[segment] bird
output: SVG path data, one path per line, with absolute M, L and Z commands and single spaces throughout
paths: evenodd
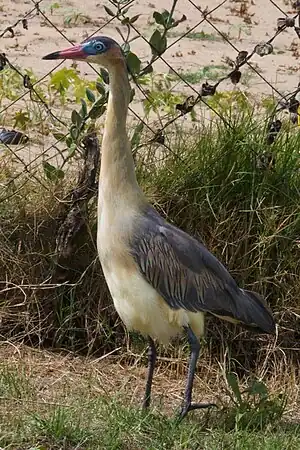
M 185 334 L 189 344 L 190 352 L 185 390 L 178 417 L 182 420 L 190 411 L 215 406 L 214 403 L 193 403 L 192 393 L 195 373 L 200 350 L 200 343 L 205 331 L 205 313 L 252 329 L 258 333 L 275 334 L 276 326 L 271 310 L 264 299 L 258 293 L 240 288 L 222 263 L 198 240 L 165 220 L 148 201 L 137 181 L 135 167 L 127 131 L 127 117 L 131 94 L 128 69 L 125 56 L 120 45 L 112 38 L 105 36 L 94 36 L 77 45 L 48 54 L 41 59 L 48 60 L 72 60 L 98 64 L 109 72 L 109 93 L 101 149 L 101 162 L 99 180 L 97 220 L 97 248 L 102 270 L 116 310 L 128 330 L 141 333 L 149 341 L 148 370 L 142 408 L 146 410 L 150 407 L 152 383 L 157 355 L 156 342 L 166 345 L 178 335 Z

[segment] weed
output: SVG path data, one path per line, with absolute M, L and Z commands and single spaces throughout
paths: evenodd
M 239 6 L 234 6 L 229 8 L 231 13 L 231 14 L 236 15 L 242 18 L 246 24 L 252 24 L 252 16 L 255 14 L 251 14 L 249 10 L 251 3 L 248 2 L 248 0 L 241 0 L 243 1 L 239 1 Z
M 222 40 L 222 37 L 219 35 L 211 33 L 208 33 L 202 30 L 198 32 L 194 31 L 190 32 L 184 36 L 187 38 L 193 40 L 199 40 L 214 41 L 218 41 Z M 170 32 L 170 36 L 174 37 L 178 37 L 182 35 L 183 34 L 175 31 L 174 30 L 171 34 Z
M 11 397 L 16 399 L 27 398 L 33 395 L 33 391 L 28 380 L 28 377 L 26 373 L 24 368 L 18 370 L 12 367 L 8 367 L 7 365 L 3 365 L 0 369 L 0 396 L 5 397 Z
M 64 16 L 64 21 L 63 19 L 64 26 L 70 27 L 84 25 L 92 22 L 91 18 L 87 15 L 79 12 L 72 11 Z
M 227 66 L 221 65 L 212 65 L 210 66 L 205 66 L 199 70 L 198 70 L 194 72 L 191 71 L 187 72 L 179 72 L 180 75 L 183 80 L 188 83 L 192 84 L 196 84 L 204 80 L 216 80 L 225 73 L 226 67 Z
M 41 415 L 37 414 L 32 415 L 32 429 L 38 432 L 41 437 L 48 442 L 55 445 L 63 445 L 66 447 L 74 445 L 78 446 L 82 446 L 91 439 L 91 432 L 87 429 L 81 426 L 82 419 L 79 411 L 74 412 L 70 407 L 57 407 L 46 416 L 42 417 Z
M 205 33 L 204 31 L 199 31 L 201 32 L 191 32 L 186 35 L 187 38 L 194 40 L 201 40 L 216 41 L 221 40 L 220 36 L 209 33 Z
M 227 372 L 226 377 L 228 385 L 231 391 L 227 391 L 231 399 L 231 405 L 223 407 L 220 419 L 224 421 L 224 427 L 227 431 L 232 429 L 239 430 L 245 429 L 248 430 L 262 430 L 270 426 L 275 428 L 281 419 L 285 411 L 287 403 L 287 399 L 286 395 L 280 394 L 272 398 L 269 393 L 267 387 L 262 381 L 252 380 L 243 391 L 240 390 L 236 374 L 232 372 Z

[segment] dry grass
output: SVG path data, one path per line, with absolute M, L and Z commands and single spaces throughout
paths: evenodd
M 284 420 L 273 430 L 275 423 L 259 433 L 246 430 L 225 431 L 222 427 L 219 416 L 213 413 L 196 412 L 180 427 L 174 420 L 174 413 L 178 410 L 184 386 L 183 373 L 187 360 L 173 360 L 174 370 L 170 370 L 170 363 L 163 360 L 159 360 L 153 387 L 153 403 L 150 414 L 143 416 L 140 412 L 140 404 L 144 388 L 146 369 L 138 357 L 129 367 L 123 360 L 109 355 L 96 359 L 83 357 L 70 353 L 53 352 L 36 350 L 22 345 L 3 343 L 0 349 L 0 445 L 6 449 L 23 449 L 36 448 L 41 449 L 117 449 L 162 448 L 182 449 L 199 448 L 200 440 L 205 449 L 230 448 L 237 441 L 241 443 L 236 448 L 250 448 L 250 442 L 257 442 L 257 448 L 273 448 L 261 445 L 277 441 L 296 449 L 300 439 L 297 426 L 293 425 L 297 420 L 299 405 L 299 385 L 294 373 L 286 367 L 281 373 L 274 374 L 267 380 L 270 387 L 270 395 L 276 396 L 285 391 L 290 397 Z M 218 365 L 208 365 L 205 358 L 199 366 L 199 373 L 196 377 L 194 395 L 199 400 L 216 400 L 226 413 L 230 403 L 222 371 Z M 229 442 L 220 447 L 222 441 Z
M 170 136 L 173 152 L 165 155 L 162 163 L 156 168 L 153 148 L 137 157 L 138 177 L 149 198 L 160 212 L 171 221 L 203 240 L 207 246 L 230 270 L 241 286 L 255 289 L 267 297 L 279 325 L 279 333 L 275 348 L 265 368 L 264 363 L 271 341 L 265 337 L 258 337 L 214 319 L 208 319 L 207 351 L 220 361 L 228 345 L 229 358 L 236 361 L 233 368 L 242 375 L 258 366 L 270 372 L 286 358 L 294 361 L 298 371 L 297 353 L 299 337 L 299 247 L 297 243 L 300 234 L 299 203 L 298 136 L 289 131 L 270 148 L 266 143 L 265 129 L 246 112 L 237 118 L 231 116 L 232 129 L 219 122 L 218 128 L 204 128 L 191 137 L 178 128 L 175 136 Z M 65 205 L 61 201 L 74 182 L 74 176 L 67 171 L 63 181 L 51 182 L 40 173 L 22 174 L 14 181 L 7 183 L 10 171 L 13 179 L 13 169 L 7 157 L 3 170 L 1 198 L 10 196 L 0 204 L 1 229 L 0 276 L 2 286 L 1 297 L 1 333 L 3 338 L 38 346 L 64 348 L 69 350 L 101 355 L 126 344 L 123 328 L 112 306 L 97 257 L 95 242 L 96 226 L 96 205 L 94 199 L 89 203 L 87 225 L 76 239 L 76 245 L 71 257 L 59 262 L 55 253 L 55 241 L 58 228 L 62 220 Z M 271 148 L 277 165 L 271 170 L 256 166 L 257 158 Z M 165 357 L 177 357 L 174 348 L 161 353 Z M 135 345 L 140 342 L 138 337 L 134 337 Z
M 64 217 L 64 206 L 57 199 L 63 199 L 72 183 L 53 186 L 49 182 L 45 189 L 34 180 L 29 180 L 25 176 L 18 180 L 21 186 L 26 178 L 27 181 L 20 192 L 1 203 L 1 247 L 0 262 L 1 284 L 1 336 L 28 342 L 34 345 L 48 345 L 78 349 L 87 347 L 87 341 L 94 348 L 103 346 L 105 341 L 109 347 L 109 335 L 115 324 L 116 316 L 108 304 L 107 289 L 103 279 L 95 248 L 95 229 L 92 216 L 88 230 L 85 230 L 84 237 L 78 236 L 76 251 L 68 260 L 58 261 L 55 252 L 55 242 L 58 229 Z M 72 344 L 76 333 L 76 343 Z

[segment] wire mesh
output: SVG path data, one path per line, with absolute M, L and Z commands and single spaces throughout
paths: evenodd
M 298 44 L 300 33 L 300 3 L 296 2 L 266 0 L 258 6 L 250 1 L 227 0 L 210 2 L 210 7 L 199 6 L 192 0 L 175 0 L 166 2 L 165 9 L 159 5 L 131 0 L 109 0 L 103 6 L 91 1 L 89 12 L 78 2 L 69 2 L 68 6 L 55 2 L 31 0 L 30 5 L 17 3 L 2 21 L 2 52 L 0 62 L 2 91 L 0 109 L 0 116 L 3 128 L 23 130 L 28 138 L 17 146 L 2 141 L 0 145 L 17 163 L 17 168 L 8 180 L 3 180 L 0 201 L 7 198 L 6 188 L 25 172 L 47 188 L 45 173 L 38 169 L 51 160 L 60 171 L 70 159 L 70 146 L 66 145 L 66 139 L 70 132 L 71 113 L 84 91 L 96 78 L 103 84 L 103 74 L 98 67 L 77 65 L 73 63 L 46 63 L 40 59 L 45 54 L 96 34 L 106 34 L 115 38 L 120 42 L 127 56 L 130 50 L 131 64 L 136 64 L 130 77 L 136 93 L 130 106 L 130 118 L 129 129 L 132 135 L 142 123 L 144 131 L 134 150 L 138 151 L 146 145 L 154 144 L 168 152 L 174 152 L 169 135 L 176 126 L 190 126 L 195 122 L 220 120 L 231 126 L 226 114 L 215 99 L 219 93 L 237 93 L 260 104 L 267 99 L 273 99 L 267 113 L 262 119 L 266 124 L 270 145 L 282 127 L 277 115 L 282 111 L 287 112 L 296 129 L 298 125 L 299 90 L 297 73 L 298 63 Z M 64 67 L 68 67 L 61 78 L 55 76 Z
M 259 145 L 243 145 L 261 167 L 269 167 L 273 164 L 272 145 L 281 134 L 297 133 L 299 129 L 299 109 L 300 3 L 283 0 L 211 0 L 207 8 L 204 2 L 189 0 L 163 0 L 159 4 L 146 0 L 107 0 L 103 3 L 88 1 L 88 8 L 77 0 L 62 2 L 30 0 L 26 2 L 14 1 L 0 19 L 1 52 L 0 57 L 0 145 L 0 207 L 9 206 L 11 197 L 22 197 L 20 210 L 5 219 L 13 225 L 2 237 L 3 241 L 12 236 L 12 244 L 3 257 L 2 295 L 15 289 L 22 291 L 30 323 L 33 309 L 36 316 L 29 327 L 40 343 L 45 339 L 42 325 L 52 330 L 52 312 L 56 307 L 48 295 L 50 308 L 44 310 L 44 296 L 37 314 L 35 292 L 59 287 L 83 289 L 76 298 L 83 298 L 85 316 L 80 309 L 70 329 L 83 327 L 95 342 L 105 336 L 102 327 L 94 331 L 99 320 L 98 311 L 107 310 L 105 289 L 99 282 L 95 244 L 92 238 L 89 259 L 85 260 L 88 250 L 80 247 L 78 260 L 64 265 L 57 257 L 60 247 L 69 243 L 84 221 L 88 202 L 97 192 L 94 167 L 99 155 L 90 164 L 89 183 L 84 182 L 75 170 L 77 185 L 72 170 L 85 162 L 84 139 L 91 128 L 91 119 L 97 117 L 96 130 L 100 142 L 109 85 L 106 72 L 94 65 L 67 61 L 43 61 L 42 56 L 97 35 L 107 35 L 117 40 L 122 46 L 127 62 L 133 94 L 129 112 L 128 131 L 134 156 L 150 170 L 170 156 L 181 161 L 178 140 L 203 131 L 206 125 L 213 127 L 221 124 L 234 129 L 241 104 L 246 105 L 246 114 L 254 116 L 253 126 L 260 127 L 260 136 L 271 152 L 259 155 Z M 287 237 L 284 230 L 288 225 L 294 230 L 293 218 L 299 215 L 296 209 L 285 210 L 274 227 L 259 236 L 256 229 L 248 234 L 230 229 L 227 235 L 221 233 L 228 220 L 223 204 L 215 215 L 208 188 L 205 200 L 216 221 L 208 248 L 242 279 L 246 273 L 248 285 L 271 297 L 275 303 L 282 286 L 293 280 L 287 289 L 290 298 L 295 298 L 299 289 L 294 281 L 298 272 L 298 260 L 294 258 L 295 267 L 279 263 L 283 253 L 299 247 L 299 242 L 286 246 L 298 233 L 294 231 Z M 284 297 L 284 306 L 277 314 L 278 321 L 288 334 L 300 329 L 290 325 L 289 318 L 299 319 L 298 307 L 288 307 Z M 251 200 L 240 212 L 247 219 L 249 214 L 257 215 L 258 222 L 267 222 L 272 215 L 268 205 L 263 211 L 259 197 L 257 209 Z M 18 271 L 18 257 L 24 248 L 27 275 L 21 266 Z M 33 213 L 36 187 L 42 186 L 40 201 Z M 54 303 L 60 297 L 63 304 L 65 292 L 53 292 Z M 29 232 L 31 245 L 27 248 L 21 235 Z M 237 248 L 242 248 L 243 264 L 239 265 Z M 296 331 L 289 346 L 299 346 Z M 70 209 L 64 222 L 61 205 Z M 28 202 L 31 215 L 24 212 L 27 196 L 31 196 Z M 19 213 L 26 219 L 20 224 L 14 222 Z M 182 216 L 188 216 L 188 208 L 178 207 Z M 46 203 L 50 198 L 55 200 L 55 211 Z M 55 182 L 63 178 L 69 182 L 67 187 Z M 40 240 L 40 260 L 34 260 Z M 50 234 L 38 235 L 39 230 L 47 229 Z M 252 162 L 240 171 L 244 174 L 251 166 Z M 213 179 L 212 199 L 217 190 Z M 12 329 L 8 310 L 8 331 Z M 274 197 L 283 184 L 274 188 Z M 203 182 L 197 172 L 195 182 Z M 42 219 L 38 215 L 41 210 L 46 212 Z M 32 310 L 26 295 L 31 295 Z M 283 246 L 274 256 L 272 250 Z M 191 208 L 199 204 L 187 201 Z M 16 201 L 11 207 L 16 209 L 20 205 Z M 189 170 L 187 158 L 182 163 Z M 87 230 L 94 237 L 95 228 Z M 70 291 L 70 305 L 75 291 Z M 274 211 L 282 207 L 275 202 Z M 228 157 L 230 173 L 232 159 Z M 41 272 L 31 270 L 35 265 Z M 104 303 L 99 306 L 100 294 Z M 300 169 L 295 161 L 295 172 Z M 157 206 L 163 211 L 165 204 Z M 89 305 L 85 300 L 89 292 Z M 15 128 L 16 134 L 9 134 Z

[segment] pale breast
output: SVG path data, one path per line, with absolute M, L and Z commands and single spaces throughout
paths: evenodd
M 174 337 L 183 331 L 182 327 L 186 325 L 190 324 L 196 335 L 202 336 L 204 332 L 204 319 L 202 313 L 192 313 L 181 309 L 177 310 L 171 309 L 165 301 L 149 283 L 144 278 L 140 273 L 134 261 L 130 255 L 126 257 L 122 254 L 118 254 L 111 252 L 110 257 L 107 253 L 102 264 L 104 275 L 113 300 L 114 305 L 122 321 L 129 330 L 135 330 L 146 336 L 148 335 L 164 344 L 166 344 Z

